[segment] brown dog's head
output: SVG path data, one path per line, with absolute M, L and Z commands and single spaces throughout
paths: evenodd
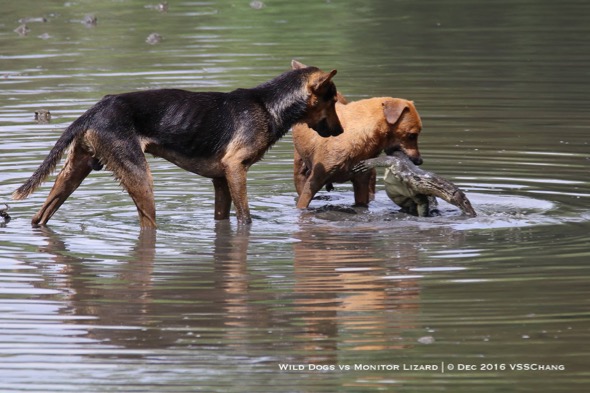
M 293 59 L 292 64 L 293 69 L 313 68 L 307 79 L 307 89 L 308 93 L 307 106 L 307 114 L 304 120 L 305 123 L 323 137 L 335 136 L 341 134 L 343 130 L 335 110 L 335 104 L 337 100 L 337 90 L 335 85 L 331 80 L 337 72 L 336 70 L 326 73 L 314 67 L 309 67 Z
M 418 146 L 418 137 L 422 128 L 422 122 L 413 102 L 402 99 L 396 99 L 392 98 L 386 100 L 382 103 L 384 115 L 389 128 L 392 139 L 391 144 L 385 150 L 385 154 L 390 154 L 396 150 L 401 150 L 405 152 L 414 164 L 421 165 L 423 161 L 420 154 Z

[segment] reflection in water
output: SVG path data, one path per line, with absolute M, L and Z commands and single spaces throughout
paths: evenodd
M 211 269 L 193 274 L 180 271 L 183 266 L 169 267 L 155 275 L 154 268 L 156 249 L 156 230 L 141 230 L 136 242 L 128 257 L 120 261 L 105 275 L 95 260 L 78 258 L 72 255 L 65 242 L 52 230 L 43 227 L 40 233 L 48 242 L 41 251 L 52 254 L 55 262 L 63 267 L 60 273 L 61 280 L 52 283 L 52 287 L 68 294 L 68 306 L 61 311 L 65 315 L 92 316 L 96 318 L 95 326 L 89 327 L 82 321 L 89 329 L 88 336 L 106 343 L 132 348 L 168 348 L 193 330 L 209 329 L 235 324 L 234 320 L 258 321 L 257 318 L 248 317 L 248 278 L 246 272 L 248 233 L 243 233 L 233 236 L 228 223 L 223 222 L 216 226 L 216 238 Z M 207 315 L 206 322 L 200 319 L 192 320 L 189 315 Z M 207 283 L 212 286 L 201 290 L 199 283 Z
M 399 334 L 406 328 L 414 328 L 419 307 L 420 286 L 417 279 L 408 274 L 407 265 L 415 266 L 418 252 L 410 247 L 399 250 L 397 258 L 383 259 L 378 253 L 379 248 L 369 242 L 376 241 L 369 236 L 363 236 L 362 242 L 358 237 L 340 236 L 336 238 L 324 227 L 316 231 L 301 231 L 295 236 L 301 241 L 294 244 L 295 291 L 294 309 L 304 324 L 304 329 L 297 337 L 304 345 L 305 351 L 311 354 L 301 363 L 338 364 L 338 347 L 353 350 L 393 350 L 405 347 Z M 399 276 L 397 280 L 384 280 L 387 275 Z
M 459 247 L 463 237 L 460 232 L 437 228 L 410 235 L 400 232 L 398 237 L 382 237 L 370 230 L 361 232 L 329 226 L 316 225 L 313 230 L 305 228 L 295 234 L 299 242 L 293 244 L 295 277 L 293 308 L 304 325 L 303 331 L 298 334 L 307 352 L 312 353 L 302 362 L 332 364 L 338 363 L 339 349 L 353 351 L 386 351 L 410 348 L 417 343 L 404 337 L 408 330 L 420 330 L 421 276 L 411 270 L 421 264 L 421 248 L 427 239 L 436 238 L 452 247 Z
M 298 231 L 280 248 L 271 232 L 275 225 L 262 223 L 260 228 L 232 229 L 232 222 L 219 222 L 201 231 L 201 241 L 188 234 L 147 231 L 121 239 L 111 233 L 109 247 L 115 251 L 79 250 L 80 245 L 93 243 L 94 233 L 81 240 L 44 227 L 34 231 L 39 255 L 51 255 L 51 262 L 44 262 L 43 279 L 36 282 L 39 291 L 51 290 L 51 297 L 60 302 L 57 320 L 77 337 L 65 340 L 56 350 L 73 353 L 90 381 L 96 374 L 90 366 L 135 368 L 158 373 L 162 380 L 181 384 L 190 383 L 193 369 L 222 370 L 229 375 L 247 370 L 252 383 L 260 383 L 259 375 L 275 369 L 274 378 L 289 378 L 289 374 L 276 374 L 277 363 L 310 364 L 380 364 L 400 361 L 423 362 L 419 356 L 427 346 L 436 361 L 444 360 L 455 340 L 465 340 L 466 349 L 475 346 L 509 360 L 518 355 L 497 340 L 515 345 L 526 337 L 558 339 L 565 346 L 563 318 L 568 327 L 582 328 L 579 311 L 564 313 L 550 311 L 546 306 L 563 295 L 540 279 L 528 282 L 536 273 L 523 267 L 502 272 L 502 263 L 513 258 L 511 247 L 495 250 L 468 247 L 478 238 L 503 244 L 535 245 L 540 237 L 534 229 L 472 234 L 445 226 L 408 220 L 380 221 L 376 230 L 366 223 L 348 221 L 338 211 L 327 220 L 302 215 Z M 334 379 L 313 373 L 307 381 L 316 391 L 333 391 L 341 379 L 369 378 L 367 374 L 350 373 Z M 510 297 L 511 281 L 546 295 L 525 295 L 520 302 L 505 306 L 504 292 Z M 411 383 L 417 375 L 397 375 L 399 382 Z M 579 288 L 567 294 L 569 300 L 583 293 Z M 468 287 L 476 294 L 472 299 L 464 296 Z M 539 260 L 536 267 L 548 272 L 544 261 Z M 137 383 L 142 387 L 149 386 L 149 378 Z M 26 265 L 40 266 L 26 257 Z M 542 329 L 535 315 L 539 315 L 546 330 Z M 541 355 L 535 359 L 552 360 Z M 535 301 L 542 298 L 544 307 Z
M 62 238 L 49 228 L 42 228 L 37 232 L 47 244 L 39 250 L 53 256 L 53 262 L 61 268 L 54 275 L 56 279 L 43 283 L 43 287 L 50 287 L 66 295 L 67 305 L 59 313 L 65 316 L 94 317 L 92 326 L 84 319 L 72 319 L 70 323 L 82 323 L 88 331 L 88 337 L 110 345 L 120 345 L 130 349 L 170 348 L 177 345 L 210 346 L 212 342 L 203 337 L 224 335 L 215 346 L 229 346 L 236 350 L 245 350 L 260 332 L 297 327 L 292 342 L 295 352 L 312 353 L 300 362 L 337 362 L 337 349 L 360 350 L 380 350 L 399 349 L 409 346 L 401 336 L 405 330 L 416 328 L 420 304 L 420 275 L 412 271 L 420 262 L 420 248 L 416 243 L 398 239 L 394 247 L 383 247 L 387 239 L 367 231 L 363 234 L 342 232 L 335 236 L 333 227 L 326 226 L 298 232 L 293 247 L 294 266 L 292 292 L 286 290 L 277 295 L 264 288 L 273 285 L 272 278 L 265 277 L 249 265 L 250 229 L 244 228 L 234 231 L 228 221 L 215 224 L 215 237 L 212 258 L 193 271 L 188 265 L 169 265 L 158 258 L 156 231 L 142 230 L 128 255 L 106 270 L 103 262 L 74 256 Z M 450 247 L 457 247 L 463 236 L 458 232 L 447 229 L 434 229 L 413 239 L 417 242 L 433 237 L 446 238 Z M 290 304 L 286 310 L 279 305 Z
M 151 329 L 155 322 L 151 315 L 153 304 L 153 267 L 155 252 L 156 232 L 152 230 L 141 231 L 128 260 L 118 266 L 106 276 L 94 271 L 93 266 L 97 261 L 90 259 L 83 259 L 73 256 L 60 236 L 47 227 L 41 227 L 39 233 L 47 241 L 47 245 L 41 248 L 43 252 L 52 254 L 54 262 L 62 267 L 59 273 L 60 280 L 49 285 L 67 295 L 67 306 L 59 311 L 63 315 L 92 316 L 96 318 L 96 327 L 87 327 L 86 321 L 73 319 L 74 323 L 82 322 L 88 329 L 88 337 L 115 345 L 123 345 L 127 347 L 143 347 L 153 345 L 159 335 L 156 330 Z M 120 329 L 102 328 L 100 326 L 113 327 L 121 327 Z

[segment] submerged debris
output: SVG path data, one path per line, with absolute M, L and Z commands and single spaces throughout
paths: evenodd
M 422 344 L 427 345 L 435 343 L 435 338 L 431 336 L 425 336 L 418 338 L 417 341 Z
M 163 2 L 156 5 L 146 5 L 145 8 L 152 9 L 156 10 L 160 12 L 167 12 L 168 10 L 168 4 L 167 2 Z
M 83 20 L 82 23 L 86 25 L 88 27 L 93 27 L 97 25 L 97 17 L 94 15 L 86 15 Z
M 25 17 L 27 18 L 23 18 L 19 19 L 19 23 L 25 24 L 28 23 L 45 23 L 48 21 L 47 18 L 43 17 Z
M 43 124 L 44 123 L 49 123 L 51 119 L 51 114 L 49 110 L 45 109 L 40 109 L 36 111 L 35 112 L 35 120 L 39 123 Z
M 11 219 L 10 214 L 9 216 L 7 212 L 9 209 L 9 205 L 5 204 L 4 203 L 5 207 L 4 209 L 0 209 L 0 218 L 3 219 L 3 223 L 1 224 L 5 224 L 8 223 Z
M 265 4 L 262 1 L 256 0 L 252 1 L 249 4 L 251 8 L 256 9 L 260 9 L 264 8 Z
M 162 41 L 162 37 L 160 34 L 156 33 L 152 33 L 146 38 L 146 42 L 149 44 L 154 45 Z
M 19 25 L 15 30 L 14 28 L 14 32 L 21 36 L 27 36 L 30 31 L 30 30 L 27 25 L 23 23 L 24 24 Z

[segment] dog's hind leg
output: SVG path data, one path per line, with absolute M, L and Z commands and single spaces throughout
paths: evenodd
M 215 192 L 215 209 L 214 218 L 217 220 L 221 220 L 228 219 L 230 214 L 231 203 L 232 203 L 231 195 L 228 183 L 225 177 L 215 178 L 214 177 L 213 181 Z
M 121 185 L 124 187 L 131 197 L 135 204 L 137 209 L 141 228 L 156 228 L 156 212 L 153 191 L 153 184 L 151 175 L 147 162 L 140 175 L 137 168 L 132 168 L 127 175 L 121 176 L 120 181 Z M 134 178 L 139 175 L 140 177 Z
M 65 201 L 79 186 L 92 170 L 94 160 L 90 153 L 83 148 L 80 143 L 74 143 L 71 148 L 67 158 L 61 171 L 56 178 L 55 182 L 45 202 L 41 208 L 32 219 L 32 225 L 45 225 L 53 215 Z
M 101 161 L 108 170 L 112 171 L 115 176 L 119 181 L 122 187 L 128 192 L 136 206 L 138 213 L 141 228 L 156 228 L 156 211 L 153 190 L 153 181 L 150 169 L 141 145 L 139 141 L 134 139 L 128 140 L 116 139 L 109 136 L 94 134 L 93 143 Z
M 148 164 L 142 151 L 139 149 L 140 156 L 134 156 L 134 161 L 125 161 L 123 166 L 119 166 L 113 171 L 121 184 L 129 194 L 136 206 L 138 213 L 141 228 L 156 228 L 156 211 L 153 190 L 153 179 Z

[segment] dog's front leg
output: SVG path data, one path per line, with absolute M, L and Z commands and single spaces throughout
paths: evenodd
M 370 187 L 370 177 L 371 173 L 369 173 L 358 175 L 352 178 L 351 181 L 353 185 L 354 196 L 355 200 L 355 206 L 367 207 L 371 198 L 370 197 L 371 192 Z
M 319 192 L 329 179 L 328 175 L 325 168 L 321 165 L 315 165 L 311 170 L 302 188 L 301 193 L 297 201 L 296 207 L 299 209 L 304 209 L 308 207 L 316 193 Z
M 224 176 L 219 178 L 214 178 L 213 183 L 215 191 L 215 209 L 214 218 L 217 220 L 224 220 L 229 218 L 232 200 L 230 191 L 227 180 Z
M 294 183 L 297 194 L 301 195 L 304 185 L 309 175 L 309 171 L 299 153 L 295 149 L 294 154 Z
M 296 205 L 298 209 L 304 209 L 308 207 L 316 193 L 321 189 L 324 184 L 314 180 L 313 176 L 310 176 L 305 183 L 302 190 L 300 195 L 297 201 L 297 205 Z
M 227 165 L 225 171 L 226 175 L 225 179 L 229 188 L 230 197 L 235 206 L 237 219 L 239 224 L 251 224 L 252 221 L 248 204 L 246 181 L 247 177 L 247 168 L 241 163 L 234 165 Z

